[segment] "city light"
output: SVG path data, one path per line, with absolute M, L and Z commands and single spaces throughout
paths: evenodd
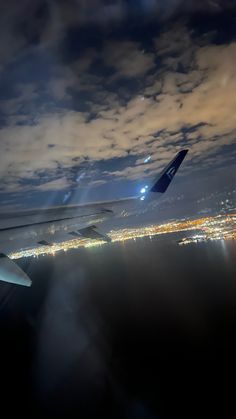
M 177 244 L 184 245 L 208 241 L 227 240 L 236 240 L 236 214 L 231 214 L 229 215 L 220 215 L 212 217 L 208 217 L 193 219 L 188 219 L 178 220 L 158 225 L 152 225 L 134 228 L 127 228 L 116 230 L 111 230 L 108 234 L 112 241 L 113 242 L 123 242 L 145 237 L 151 238 L 155 236 L 174 233 L 193 231 L 193 234 L 180 240 Z M 60 251 L 65 251 L 72 249 L 76 249 L 82 247 L 89 248 L 104 245 L 109 245 L 105 241 L 80 238 L 76 238 L 58 243 L 53 243 L 49 246 L 45 245 L 12 253 L 8 256 L 13 259 L 18 259 L 24 257 L 36 257 L 42 255 L 55 255 Z

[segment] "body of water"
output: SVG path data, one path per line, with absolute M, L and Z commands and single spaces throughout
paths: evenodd
M 19 261 L 34 281 L 31 289 L 20 288 L 6 284 L 1 284 L 1 315 L 2 343 L 1 347 L 3 395 L 10 394 L 24 414 L 40 416 L 46 413 L 59 414 L 69 417 L 73 414 L 77 417 L 130 418 L 142 418 L 197 417 L 207 411 L 209 415 L 220 409 L 224 412 L 234 405 L 234 388 L 230 382 L 235 379 L 236 319 L 236 242 L 214 242 L 185 246 L 177 246 L 178 234 L 162 237 L 143 239 L 122 244 L 111 244 L 96 248 L 81 249 L 59 254 L 53 258 L 43 257 Z M 8 411 L 13 407 L 7 404 Z

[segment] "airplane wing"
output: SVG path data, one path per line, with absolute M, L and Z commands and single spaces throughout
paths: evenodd
M 112 240 L 97 229 L 97 224 L 103 223 L 106 219 L 116 215 L 121 215 L 123 211 L 131 209 L 133 211 L 141 206 L 145 206 L 151 200 L 156 199 L 161 194 L 165 193 L 186 155 L 189 150 L 181 150 L 169 164 L 164 169 L 153 182 L 150 187 L 145 186 L 140 190 L 140 195 L 114 201 L 99 202 L 82 205 L 57 207 L 48 209 L 27 211 L 16 214 L 2 214 L 0 221 L 0 250 L 5 252 L 0 254 L 0 281 L 3 281 L 20 285 L 31 286 L 31 280 L 22 269 L 6 255 L 14 250 L 25 249 L 38 245 L 51 246 L 53 241 L 59 237 L 64 240 L 68 240 L 77 237 L 95 239 L 100 239 L 108 242 Z

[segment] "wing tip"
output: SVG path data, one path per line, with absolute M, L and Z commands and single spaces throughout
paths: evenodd
M 188 153 L 189 149 L 182 149 L 182 151 L 181 149 L 179 153 L 182 153 L 184 156 Z
M 155 182 L 150 191 L 153 192 L 165 193 L 167 189 L 172 181 L 179 168 L 187 154 L 189 150 L 188 149 L 184 149 L 179 151 L 172 161 L 167 165 L 161 174 Z

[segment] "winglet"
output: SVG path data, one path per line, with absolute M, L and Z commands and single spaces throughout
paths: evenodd
M 161 173 L 155 180 L 153 184 L 149 190 L 149 192 L 155 192 L 164 193 L 167 189 L 175 175 L 188 152 L 187 148 L 186 150 L 181 150 L 175 157 L 164 169 Z

